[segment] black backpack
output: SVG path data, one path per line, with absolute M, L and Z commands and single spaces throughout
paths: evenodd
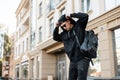
M 84 41 L 81 46 L 81 51 L 84 51 L 82 52 L 87 53 L 90 58 L 96 58 L 97 56 L 98 40 L 98 39 L 97 35 L 95 35 L 93 30 L 89 30 L 91 31 L 86 31 L 85 34 Z
M 91 61 L 92 65 L 94 65 L 92 59 L 92 58 L 96 58 L 97 56 L 98 40 L 98 39 L 97 35 L 95 35 L 93 30 L 87 31 L 85 31 L 85 35 L 84 40 L 82 44 L 83 45 L 80 45 L 78 37 L 73 29 L 73 34 L 74 34 L 77 42 L 79 46 L 80 50 L 81 51 L 83 56 L 88 57 Z

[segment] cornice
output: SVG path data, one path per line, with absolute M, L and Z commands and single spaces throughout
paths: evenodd
M 113 9 L 109 11 L 104 13 L 97 17 L 88 22 L 87 29 L 93 29 L 99 26 L 109 22 L 120 17 L 120 6 L 118 6 Z
M 54 41 L 51 37 L 50 39 L 49 39 L 46 41 L 42 43 L 37 45 L 37 48 L 42 50 L 46 50 L 55 45 L 62 44 L 59 42 Z
M 15 13 L 16 15 L 17 16 L 26 3 L 30 1 L 28 0 L 21 0 L 20 4 L 19 4 L 18 8 L 17 8 Z

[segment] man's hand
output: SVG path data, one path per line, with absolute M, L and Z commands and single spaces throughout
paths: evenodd
M 64 15 L 67 17 L 65 18 L 69 19 L 70 18 L 70 14 L 68 13 Z
M 60 25 L 60 23 L 58 21 L 56 24 L 56 27 L 59 27 Z

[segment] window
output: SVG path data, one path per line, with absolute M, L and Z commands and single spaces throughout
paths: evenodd
M 55 2 L 54 0 L 50 0 L 50 10 L 53 10 L 54 8 L 54 3 L 55 5 L 54 1 Z
M 35 33 L 36 32 L 32 33 L 31 38 L 31 49 L 33 49 L 35 45 Z
M 16 32 L 16 41 L 18 38 L 18 32 Z
M 16 79 L 19 79 L 19 65 L 16 65 L 15 68 L 15 75 Z
M 60 12 L 61 14 L 62 15 L 66 13 L 66 11 L 64 7 Z
M 82 12 L 87 12 L 90 8 L 90 0 L 82 0 L 81 5 L 82 5 L 81 9 L 82 7 Z
M 88 75 L 91 76 L 96 77 L 100 77 L 101 75 L 101 68 L 100 64 L 99 55 L 98 56 L 96 59 L 93 59 L 94 67 L 90 62 L 90 65 Z
M 93 59 L 92 60 L 94 64 L 94 67 L 91 63 L 90 61 L 90 65 L 88 75 L 91 76 L 96 77 L 100 77 L 101 75 L 101 68 L 99 56 L 99 47 L 98 45 L 97 58 Z M 99 43 L 99 42 L 98 41 L 98 43 Z
M 17 51 L 16 55 L 18 58 L 18 45 L 17 47 Z
M 17 46 L 15 49 L 15 57 L 17 57 Z
M 106 11 L 107 10 L 112 9 L 114 7 L 120 4 L 120 0 L 105 0 Z
M 50 33 L 49 31 L 50 35 L 53 34 L 54 26 L 54 22 L 52 17 L 50 20 Z
M 34 59 L 31 59 L 31 79 L 35 78 L 34 77 Z
M 39 5 L 39 16 L 43 15 L 42 14 L 42 1 Z
M 28 61 L 24 62 L 20 65 L 22 65 L 21 68 L 22 72 L 21 70 L 22 74 L 22 78 L 26 80 L 28 77 L 28 62 L 26 62 Z
M 23 51 L 21 52 L 24 52 L 24 40 L 22 44 L 23 45 L 22 48 Z
M 42 27 L 40 27 L 39 30 L 39 42 L 43 41 L 42 40 Z
M 21 48 L 19 44 L 19 55 L 21 52 Z
M 31 30 L 33 33 L 36 29 L 36 19 L 37 21 L 36 16 L 36 0 L 32 1 L 34 0 L 31 0 Z
M 16 74 L 17 72 L 16 77 L 19 78 L 19 67 L 17 67 L 16 72 L 17 70 Z
M 65 59 L 66 59 L 65 55 L 61 50 L 60 54 L 57 55 L 57 69 L 56 67 L 57 71 L 57 76 L 58 80 L 66 80 L 67 75 L 66 70 L 66 63 Z
M 21 27 L 19 30 L 19 37 L 21 34 Z
M 48 11 L 46 12 L 48 12 L 54 9 L 55 5 L 54 7 L 55 3 L 55 1 L 53 0 L 48 0 L 47 2 L 46 0 L 47 8 Z
M 29 42 L 28 44 L 28 38 L 26 38 L 26 50 L 28 50 L 28 46 Z
M 115 53 L 116 52 L 116 58 L 115 58 L 116 60 L 115 60 L 117 64 L 116 64 L 116 73 L 117 73 L 117 76 L 120 76 L 120 35 L 119 35 L 120 34 L 120 28 L 119 29 L 114 30 Z M 117 58 L 117 59 L 116 58 Z
M 39 67 L 40 63 L 40 60 L 39 62 L 40 58 L 41 57 L 37 57 L 37 67 L 36 65 L 37 69 L 37 77 L 39 80 L 40 69 L 40 65 Z

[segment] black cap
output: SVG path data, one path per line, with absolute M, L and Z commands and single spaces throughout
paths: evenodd
M 67 21 L 65 20 L 69 20 L 64 16 L 66 15 L 62 15 L 59 19 L 58 22 L 61 23 Z

